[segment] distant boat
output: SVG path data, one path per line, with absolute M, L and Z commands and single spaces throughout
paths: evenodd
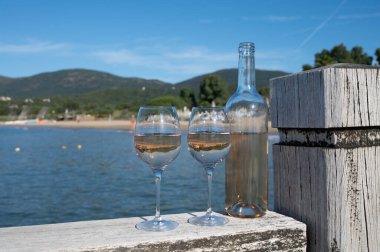
M 21 120 L 7 121 L 3 123 L 6 125 L 32 125 L 37 123 L 37 120 L 36 119 L 32 119 L 30 120 Z
M 7 121 L 3 123 L 6 125 L 28 125 L 41 124 L 45 122 L 46 120 L 42 118 L 44 118 L 48 110 L 48 108 L 44 107 L 40 110 L 36 118 L 37 119 L 22 119 L 27 117 L 29 111 L 29 107 L 24 105 L 22 111 L 18 117 L 18 119 L 17 120 Z

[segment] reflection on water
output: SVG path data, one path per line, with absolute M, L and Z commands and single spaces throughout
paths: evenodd
M 153 176 L 149 167 L 136 157 L 133 147 L 132 132 L 116 130 L 44 128 L 10 127 L 0 127 L 0 227 L 52 223 L 149 215 L 153 215 L 155 206 Z M 204 211 L 206 207 L 206 180 L 203 169 L 198 162 L 191 157 L 187 149 L 186 134 L 182 134 L 182 148 L 178 157 L 165 170 L 162 181 L 161 206 L 162 214 L 195 211 Z M 215 171 L 213 182 L 213 206 L 215 210 L 222 211 L 224 206 L 224 165 L 220 164 Z M 271 152 L 270 148 L 270 160 L 269 164 L 270 180 L 270 208 L 273 207 L 273 190 Z M 270 142 L 278 141 L 277 136 L 270 136 Z

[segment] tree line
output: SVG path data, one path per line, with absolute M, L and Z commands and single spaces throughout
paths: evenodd
M 39 98 L 32 99 L 27 103 L 23 99 L 4 102 L 0 102 L 0 120 L 15 120 L 22 110 L 26 108 L 30 119 L 36 117 L 42 109 L 48 108 L 48 112 L 44 118 L 55 119 L 60 118 L 67 113 L 71 116 L 78 114 L 89 114 L 99 118 L 112 116 L 114 118 L 128 118 L 137 112 L 139 107 L 143 105 L 156 106 L 174 106 L 180 109 L 186 107 L 190 109 L 195 106 L 210 106 L 214 104 L 217 106 L 224 106 L 234 90 L 229 90 L 226 81 L 222 78 L 216 75 L 209 75 L 201 80 L 198 97 L 195 95 L 192 89 L 188 88 L 184 88 L 175 94 L 171 94 L 155 97 L 151 94 L 148 95 L 155 98 L 147 98 L 148 93 L 137 94 L 134 100 L 127 98 L 131 96 L 127 91 L 119 90 L 115 90 L 108 92 L 104 91 L 88 95 L 64 96 L 52 97 L 48 104 Z M 258 90 L 265 96 L 269 96 L 269 87 L 264 87 Z
M 346 46 L 342 43 L 335 46 L 329 50 L 324 48 L 321 52 L 317 52 L 315 55 L 314 65 L 306 64 L 303 65 L 302 68 L 304 71 L 332 64 L 341 63 L 363 64 L 366 65 L 380 65 L 380 48 L 377 48 L 374 53 L 375 58 L 366 53 L 361 46 L 355 46 L 349 51 Z
M 224 106 L 229 98 L 232 94 L 229 90 L 225 80 L 220 77 L 216 75 L 209 75 L 202 79 L 200 86 L 198 100 L 191 88 L 185 88 L 181 89 L 179 97 L 177 96 L 161 96 L 153 99 L 147 104 L 153 106 L 174 106 L 178 108 L 182 108 L 185 106 L 190 109 L 196 106 L 209 106 L 213 105 L 220 106 Z M 259 93 L 266 97 L 269 97 L 269 82 L 267 86 L 259 88 Z

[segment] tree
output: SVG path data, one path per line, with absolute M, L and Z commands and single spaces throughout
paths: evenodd
M 362 47 L 358 46 L 353 47 L 350 52 L 344 44 L 340 44 L 335 46 L 330 50 L 324 49 L 320 52 L 316 53 L 315 56 L 314 68 L 320 67 L 332 64 L 339 63 L 350 63 L 359 64 L 372 65 L 373 58 L 366 53 L 364 51 Z M 303 70 L 308 70 L 313 68 L 310 64 L 305 64 L 302 66 Z M 376 53 L 380 54 L 380 48 L 374 53 L 377 55 Z
M 30 110 L 29 115 L 34 117 L 37 116 L 40 111 L 42 107 L 38 105 L 34 105 L 33 107 L 32 105 Z
M 228 98 L 229 94 L 228 95 L 227 85 L 225 81 L 219 77 L 215 75 L 209 75 L 203 79 L 200 88 L 200 92 L 199 96 L 200 100 L 200 105 L 211 105 L 213 101 L 218 106 L 224 106 Z
M 108 105 L 103 105 L 99 104 L 93 111 L 93 115 L 96 115 L 98 117 L 108 117 L 109 115 L 113 114 L 114 108 L 112 106 Z
M 326 65 L 337 63 L 335 62 L 331 56 L 331 53 L 327 50 L 325 49 L 321 51 L 323 52 L 317 53 L 315 55 L 315 67 L 327 66 Z
M 194 94 L 192 90 L 188 88 L 182 88 L 180 92 L 180 96 L 186 103 L 188 108 L 190 109 L 195 106 L 196 106 L 196 99 Z
M 79 105 L 76 101 L 68 99 L 69 100 L 64 101 L 63 106 L 70 111 L 78 110 L 79 109 Z
M 305 71 L 309 70 L 313 68 L 310 64 L 304 64 L 302 67 L 303 71 Z
M 185 101 L 181 99 L 182 98 L 176 96 L 172 96 L 168 95 L 169 96 L 161 96 L 154 98 L 148 102 L 148 105 L 151 106 L 174 106 L 178 109 L 181 109 L 186 106 L 186 105 Z
M 362 47 L 359 46 L 353 47 L 351 51 L 351 57 L 354 63 L 360 64 L 371 65 L 373 60 L 373 58 L 368 55 L 368 54 L 364 52 Z
M 1 102 L 0 103 L 0 115 L 8 115 L 10 111 L 9 109 L 9 105 L 7 103 Z
M 375 52 L 377 64 L 380 65 L 380 48 L 377 48 Z
M 337 46 L 333 47 L 330 53 L 334 63 L 354 63 L 350 53 L 350 50 L 349 52 L 344 44 L 340 44 Z

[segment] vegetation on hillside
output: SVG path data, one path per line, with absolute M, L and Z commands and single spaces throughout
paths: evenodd
M 15 99 L 36 98 L 45 98 L 53 96 L 75 95 L 88 93 L 104 89 L 124 89 L 139 90 L 143 88 L 161 90 L 167 92 L 171 90 L 172 84 L 156 80 L 150 80 L 139 78 L 126 78 L 98 71 L 79 69 L 72 69 L 38 74 L 30 77 L 18 78 L 0 78 L 0 96 L 9 96 Z
M 228 91 L 226 82 L 221 78 L 215 75 L 209 75 L 203 79 L 200 87 L 199 98 L 199 105 L 204 106 L 209 106 L 213 104 L 213 103 L 217 106 L 224 106 L 227 101 L 227 100 L 230 95 Z
M 380 65 L 380 48 L 377 48 L 375 52 L 376 57 L 377 65 Z
M 194 93 L 191 89 L 184 87 L 186 88 L 181 89 L 180 92 L 180 97 L 185 101 L 187 108 L 191 109 L 193 107 L 197 106 L 197 101 Z
M 61 118 L 66 112 L 70 115 L 83 114 L 88 114 L 100 117 L 127 118 L 136 112 L 141 105 L 162 105 L 175 106 L 179 109 L 185 106 L 189 108 L 199 105 L 210 105 L 213 100 L 218 105 L 223 105 L 236 88 L 237 74 L 237 69 L 220 70 L 211 74 L 202 75 L 174 85 L 156 80 L 148 80 L 136 78 L 125 78 L 97 71 L 75 69 L 46 73 L 24 78 L 16 78 L 0 77 L 0 97 L 12 97 L 10 101 L 0 101 L 0 120 L 15 120 L 24 108 L 28 112 L 29 118 L 36 118 L 40 111 L 48 109 L 46 117 L 52 119 Z M 265 71 L 257 70 L 258 79 L 267 83 L 258 89 L 265 95 L 269 95 L 269 79 L 287 73 L 276 71 Z
M 202 75 L 177 83 L 175 86 L 180 90 L 184 88 L 188 88 L 192 90 L 196 97 L 199 97 L 200 85 L 203 79 L 209 75 L 213 75 L 217 76 L 221 78 L 226 82 L 227 86 L 229 92 L 232 93 L 236 90 L 238 77 L 238 68 L 232 68 L 230 69 L 226 69 Z M 289 73 L 281 71 L 272 71 L 256 69 L 256 85 L 259 90 L 262 87 L 269 87 L 269 79 L 282 76 L 289 74 Z
M 177 108 L 182 108 L 188 105 L 186 103 L 181 97 L 176 96 L 172 96 L 170 95 L 168 96 L 161 96 L 154 98 L 148 102 L 148 105 L 151 106 L 173 106 Z

